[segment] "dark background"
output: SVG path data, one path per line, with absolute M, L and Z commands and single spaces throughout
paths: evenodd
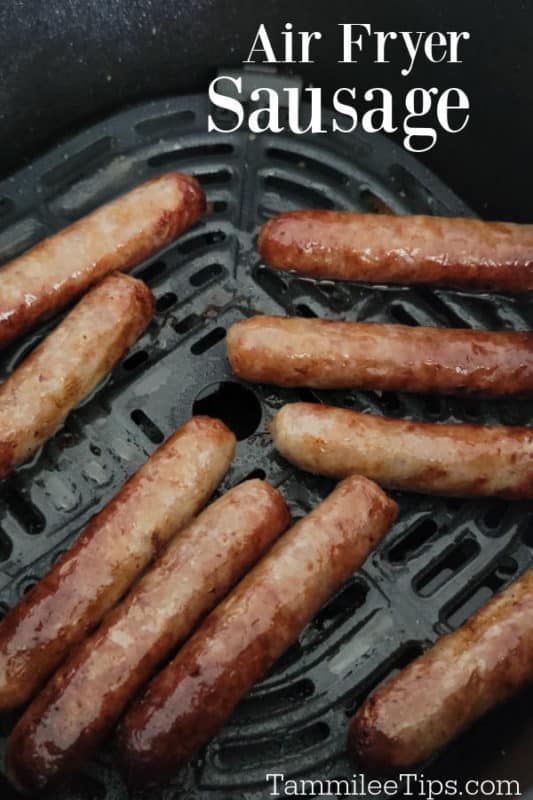
M 264 22 L 273 36 L 289 20 L 299 29 L 323 31 L 324 37 L 319 47 L 320 62 L 300 68 L 306 81 L 322 86 L 329 94 L 340 85 L 362 87 L 385 86 L 401 99 L 410 86 L 460 86 L 469 94 L 472 107 L 471 122 L 463 134 L 441 136 L 435 148 L 421 158 L 483 217 L 533 221 L 533 204 L 529 176 L 530 143 L 533 139 L 533 119 L 529 96 L 533 62 L 533 48 L 530 41 L 533 7 L 524 0 L 447 0 L 438 4 L 424 0 L 329 0 L 317 2 L 278 0 L 258 4 L 252 0 L 99 0 L 6 0 L 0 10 L 0 132 L 1 172 L 5 175 L 62 136 L 130 102 L 167 94 L 204 90 L 220 65 L 239 65 L 247 55 L 259 23 Z M 375 30 L 469 30 L 473 38 L 464 44 L 463 65 L 431 65 L 422 61 L 408 79 L 400 76 L 400 65 L 336 64 L 341 49 L 338 22 L 370 22 Z

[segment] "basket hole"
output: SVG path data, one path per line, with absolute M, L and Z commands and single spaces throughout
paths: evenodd
M 392 303 L 389 307 L 390 314 L 398 323 L 407 325 L 412 326 L 418 326 L 419 324 L 417 320 L 404 307 L 398 303 Z
M 496 502 L 498 501 L 492 503 L 487 511 L 483 514 L 483 522 L 486 527 L 491 530 L 497 529 L 503 520 L 508 508 L 507 502 Z
M 195 171 L 194 175 L 203 187 L 209 186 L 215 184 L 224 184 L 228 183 L 232 180 L 233 174 L 231 170 L 227 168 L 220 168 L 222 169 L 212 170 L 200 173 Z
M 189 278 L 191 285 L 197 288 L 202 286 L 220 277 L 225 271 L 223 266 L 217 262 L 204 267 Z
M 131 413 L 131 419 L 142 431 L 152 443 L 159 444 L 163 442 L 164 436 L 162 432 L 154 422 L 147 416 L 143 410 L 139 409 L 134 409 Z
M 448 625 L 454 629 L 458 628 L 470 617 L 491 599 L 491 597 L 499 591 L 512 580 L 518 568 L 516 561 L 511 557 L 505 556 L 483 580 L 475 585 L 467 594 L 461 594 L 460 598 L 448 607 L 444 618 Z
M 127 357 L 123 363 L 123 368 L 128 371 L 132 371 L 137 369 L 148 361 L 149 355 L 146 350 L 140 350 Z
M 290 646 L 280 657 L 276 662 L 269 674 L 278 673 L 282 672 L 293 665 L 303 657 L 303 649 L 301 644 L 298 640 Z
M 265 267 L 259 267 L 256 271 L 254 276 L 257 283 L 264 290 L 272 297 L 279 302 L 281 302 L 285 299 L 287 292 L 287 285 L 285 282 L 277 273 L 270 269 Z
M 225 338 L 226 332 L 225 328 L 220 326 L 215 328 L 194 343 L 191 347 L 191 352 L 195 355 L 200 355 L 213 347 Z
M 194 402 L 192 411 L 194 415 L 205 415 L 221 419 L 234 433 L 239 441 L 244 440 L 256 431 L 261 421 L 262 413 L 261 404 L 252 390 L 245 386 L 231 381 L 225 381 L 207 386 L 198 394 Z
M 157 299 L 155 306 L 157 312 L 162 313 L 167 311 L 177 302 L 178 298 L 176 294 L 172 292 L 166 292 Z
M 274 764 L 286 754 L 295 753 L 315 747 L 328 739 L 330 732 L 329 726 L 324 722 L 320 721 L 297 731 L 287 731 L 284 736 L 258 741 L 250 741 L 233 744 L 222 744 L 219 749 L 218 756 L 224 769 L 233 770 L 263 764 Z
M 359 195 L 361 203 L 366 210 L 371 213 L 382 214 L 394 214 L 394 212 L 384 200 L 367 187 L 363 187 L 360 191 Z
M 51 187 L 68 182 L 72 183 L 83 175 L 89 168 L 94 169 L 99 162 L 112 151 L 115 141 L 113 137 L 108 136 L 100 139 L 68 158 L 45 173 L 41 177 L 41 183 L 47 187 Z
M 159 138 L 163 137 L 167 134 L 174 135 L 177 128 L 181 125 L 192 122 L 195 118 L 194 112 L 190 110 L 183 110 L 141 121 L 135 125 L 135 131 L 142 136 L 146 136 L 150 138 Z
M 368 587 L 360 581 L 354 581 L 341 590 L 333 599 L 329 601 L 326 605 L 313 619 L 312 625 L 319 630 L 323 631 L 340 624 L 364 604 L 368 593 Z
M 247 481 L 256 479 L 263 480 L 266 478 L 266 472 L 262 469 L 258 468 L 251 471 L 246 475 L 238 481 L 237 485 L 243 483 Z
M 500 577 L 507 578 L 513 576 L 516 572 L 518 568 L 518 565 L 515 559 L 510 556 L 504 556 L 498 564 L 496 572 Z
M 438 531 L 438 527 L 435 521 L 431 518 L 427 517 L 408 531 L 406 535 L 388 551 L 388 558 L 391 563 L 399 564 L 407 561 L 420 551 L 423 547 Z
M 294 308 L 297 315 L 306 318 L 316 318 L 317 314 L 305 303 L 298 303 Z
M 11 540 L 2 528 L 0 528 L 0 561 L 4 561 L 8 560 L 12 552 L 13 545 Z
M 174 326 L 175 331 L 180 334 L 184 334 L 191 330 L 195 327 L 202 322 L 202 318 L 198 314 L 192 313 L 175 323 Z
M 179 243 L 177 248 L 181 254 L 188 255 L 197 250 L 223 242 L 226 238 L 226 234 L 222 231 L 216 230 L 214 231 L 207 231 L 191 237 Z
M 290 683 L 286 686 L 268 691 L 261 691 L 261 685 L 258 692 L 253 692 L 246 697 L 239 707 L 239 718 L 243 718 L 268 716 L 269 717 L 284 710 L 292 710 L 291 706 L 298 705 L 313 696 L 315 689 L 314 682 L 307 678 Z
M 211 208 L 211 213 L 222 213 L 226 211 L 228 207 L 228 203 L 223 200 L 216 200 L 209 203 L 210 210 Z
M 266 152 L 267 156 L 293 165 L 300 169 L 309 171 L 327 178 L 343 185 L 349 184 L 350 178 L 343 171 L 307 155 L 289 150 L 285 150 L 277 147 L 269 147 Z
M 149 284 L 162 276 L 166 270 L 166 263 L 160 259 L 150 264 L 139 272 L 137 277 Z
M 420 596 L 425 597 L 431 596 L 467 564 L 477 556 L 480 551 L 480 546 L 474 538 L 467 538 L 449 549 L 443 554 L 428 568 L 415 577 L 413 584 L 415 590 Z
M 300 183 L 283 177 L 270 175 L 264 178 L 265 191 L 272 191 L 277 195 L 283 197 L 288 196 L 304 208 L 306 206 L 327 209 L 333 209 L 335 206 L 334 202 L 325 194 L 318 189 Z
M 22 589 L 22 594 L 25 595 L 32 591 L 37 585 L 38 581 L 34 579 L 35 580 L 31 580 L 24 584 L 23 591 Z
M 40 534 L 45 529 L 46 523 L 45 517 L 42 513 L 22 491 L 15 487 L 12 483 L 6 482 L 4 496 L 4 502 L 10 511 L 27 533 L 34 535 Z

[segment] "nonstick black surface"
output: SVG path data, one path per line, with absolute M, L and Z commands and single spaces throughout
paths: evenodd
M 533 133 L 533 109 L 530 101 L 533 52 L 531 45 L 533 6 L 528 0 L 448 0 L 436 3 L 425 0 L 367 0 L 358 3 L 347 0 L 269 0 L 268 4 L 241 0 L 89 0 L 4 0 L 0 5 L 0 175 L 6 174 L 62 137 L 129 103 L 176 93 L 204 92 L 220 66 L 240 67 L 246 59 L 259 24 L 265 23 L 274 43 L 279 43 L 284 24 L 292 21 L 295 30 L 322 31 L 323 37 L 313 65 L 293 65 L 304 81 L 322 87 L 329 103 L 337 86 L 356 86 L 360 94 L 374 86 L 389 87 L 398 103 L 410 87 L 462 87 L 470 97 L 473 110 L 468 128 L 459 135 L 442 136 L 437 146 L 420 158 L 483 216 L 529 222 L 533 220 L 533 200 L 528 159 Z M 365 52 L 356 64 L 339 64 L 339 27 L 339 22 L 367 23 L 381 31 L 469 31 L 471 35 L 461 65 L 431 64 L 421 58 L 408 78 L 401 75 L 399 48 L 389 64 L 375 65 L 371 51 Z
M 479 401 L 363 392 L 284 391 L 264 386 L 249 387 L 232 380 L 225 357 L 224 333 L 232 321 L 257 312 L 478 328 L 520 329 L 533 327 L 533 311 L 528 299 L 423 288 L 368 286 L 315 282 L 274 272 L 260 263 L 254 247 L 257 228 L 269 215 L 292 208 L 319 207 L 462 215 L 470 211 L 452 192 L 385 138 L 360 136 L 292 137 L 206 134 L 206 97 L 192 96 L 158 101 L 131 108 L 65 142 L 0 185 L 0 260 L 4 260 L 135 184 L 171 168 L 195 174 L 206 188 L 213 212 L 167 250 L 134 271 L 152 287 L 157 299 L 155 320 L 105 384 L 70 416 L 65 426 L 36 457 L 0 486 L 0 603 L 7 609 L 44 573 L 84 525 L 169 433 L 196 411 L 224 418 L 239 435 L 237 458 L 221 490 L 251 476 L 266 476 L 285 493 L 295 517 L 304 515 L 330 491 L 331 483 L 291 469 L 273 450 L 266 426 L 284 401 L 315 399 L 371 412 L 429 420 L 532 424 L 530 400 Z M 326 605 L 266 679 L 253 690 L 202 756 L 164 788 L 129 795 L 113 766 L 108 745 L 56 800 L 120 800 L 129 796 L 145 800 L 251 800 L 267 796 L 265 773 L 273 770 L 306 777 L 343 777 L 354 772 L 343 755 L 349 715 L 378 683 L 411 660 L 441 634 L 452 629 L 529 565 L 533 556 L 531 513 L 526 504 L 442 499 L 395 493 L 401 511 L 397 524 L 358 574 Z M 425 773 L 521 778 L 525 790 L 533 777 L 528 758 L 528 695 L 524 695 L 477 725 Z M 55 322 L 51 322 L 4 354 L 1 377 L 8 373 Z M 3 738 L 13 723 L 13 716 L 1 720 Z M 15 796 L 6 783 L 0 784 L 3 799 Z

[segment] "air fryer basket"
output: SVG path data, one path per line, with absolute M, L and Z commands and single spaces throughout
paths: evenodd
M 91 515 L 104 505 L 163 439 L 195 411 L 225 418 L 239 434 L 237 458 L 220 490 L 252 476 L 266 477 L 283 491 L 296 518 L 309 511 L 331 488 L 331 483 L 294 470 L 274 452 L 266 425 L 285 401 L 314 399 L 370 412 L 417 419 L 519 424 L 533 423 L 530 403 L 522 400 L 484 401 L 386 393 L 286 391 L 266 386 L 246 386 L 232 380 L 225 356 L 224 332 L 233 321 L 257 312 L 473 328 L 520 329 L 533 327 L 533 313 L 527 299 L 435 289 L 336 284 L 308 280 L 275 272 L 261 263 L 254 248 L 258 226 L 269 216 L 288 209 L 312 207 L 456 215 L 471 213 L 456 196 L 401 149 L 377 135 L 288 136 L 207 133 L 208 101 L 199 95 L 141 104 L 114 116 L 67 141 L 0 184 L 0 261 L 7 259 L 110 198 L 163 171 L 176 169 L 196 175 L 207 191 L 212 213 L 164 252 L 134 270 L 153 288 L 157 299 L 155 321 L 105 383 L 69 417 L 65 426 L 33 460 L 0 485 L 0 601 L 3 610 L 15 603 L 67 547 Z M 198 760 L 164 787 L 132 795 L 139 799 L 250 800 L 267 796 L 265 773 L 274 771 L 307 778 L 352 776 L 344 751 L 349 716 L 367 694 L 387 676 L 410 661 L 442 633 L 451 630 L 531 563 L 533 551 L 530 511 L 522 504 L 511 505 L 496 501 L 461 501 L 394 493 L 401 509 L 397 524 L 358 574 L 325 606 L 268 676 L 243 700 L 235 714 Z M 68 789 L 53 795 L 56 800 L 120 800 L 129 796 L 105 747 Z M 499 752 L 511 738 L 509 721 L 525 724 L 515 703 L 502 712 L 506 727 L 487 736 L 479 768 L 516 778 L 516 761 Z M 54 323 L 49 323 L 4 354 L 0 379 L 12 370 Z M 479 729 L 464 740 L 475 774 Z M 452 755 L 427 770 L 460 770 Z M 2 748 L 14 719 L 1 720 Z M 2 778 L 2 797 L 15 796 Z

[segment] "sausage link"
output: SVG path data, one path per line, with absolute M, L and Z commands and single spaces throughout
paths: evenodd
M 482 221 L 475 219 L 373 214 L 361 214 L 353 212 L 309 210 L 282 213 L 266 222 L 259 233 L 258 248 L 262 258 L 273 267 L 293 270 L 317 278 L 390 283 L 422 283 L 478 290 L 482 289 L 513 292 L 524 292 L 533 289 L 533 225 Z
M 234 488 L 207 508 L 171 544 L 166 552 L 119 606 L 110 613 L 96 632 L 76 649 L 30 706 L 14 730 L 9 740 L 6 761 L 10 780 L 19 791 L 30 793 L 55 784 L 83 764 L 114 725 L 128 702 L 172 649 L 188 635 L 195 624 L 261 556 L 289 523 L 289 512 L 282 496 L 265 481 L 251 480 Z
M 146 327 L 153 314 L 153 296 L 148 287 L 140 281 L 125 275 L 110 275 L 89 292 L 75 307 L 55 330 L 35 349 L 0 387 L 0 478 L 4 478 L 10 470 L 33 454 L 61 425 L 70 411 L 89 394 L 118 361 Z
M 199 219 L 205 209 L 205 196 L 198 182 L 192 177 L 175 173 L 168 173 L 145 183 L 82 218 L 63 230 L 39 243 L 25 253 L 0 268 L 0 347 L 10 342 L 41 319 L 48 317 L 80 295 L 91 285 L 108 273 L 117 270 L 128 270 L 170 242 Z
M 455 393 L 467 392 L 492 396 L 533 392 L 533 334 L 529 332 L 493 332 L 365 323 L 337 322 L 328 320 L 258 316 L 234 323 L 228 330 L 227 341 L 228 357 L 234 374 L 244 380 L 287 387 L 308 387 L 322 389 L 366 389 L 391 391 Z
M 235 437 L 220 421 L 204 417 L 193 417 L 166 441 L 92 520 L 77 541 L 38 584 L 9 612 L 0 624 L 0 710 L 15 708 L 28 700 L 64 658 L 96 625 L 162 548 L 206 503 L 232 460 L 235 446 Z
M 533 569 L 529 571 L 494 598 L 456 631 L 441 638 L 434 646 L 376 691 L 361 707 L 350 722 L 349 753 L 375 769 L 399 769 L 420 763 L 442 748 L 491 708 L 504 701 L 533 680 Z
M 339 485 L 325 501 L 281 538 L 272 549 L 211 614 L 168 666 L 153 680 L 144 696 L 132 706 L 118 729 L 119 756 L 127 777 L 132 783 L 145 783 L 162 779 L 192 757 L 220 728 L 243 696 L 268 670 L 332 593 L 360 566 L 395 518 L 396 506 L 376 485 L 358 476 L 353 476 Z
M 522 427 L 490 426 L 463 424 L 436 424 L 385 418 L 312 403 L 294 403 L 283 407 L 274 418 L 271 429 L 276 447 L 283 456 L 301 469 L 330 477 L 339 478 L 358 472 L 387 487 L 403 490 L 447 496 L 466 497 L 495 496 L 511 500 L 533 498 L 533 429 Z

